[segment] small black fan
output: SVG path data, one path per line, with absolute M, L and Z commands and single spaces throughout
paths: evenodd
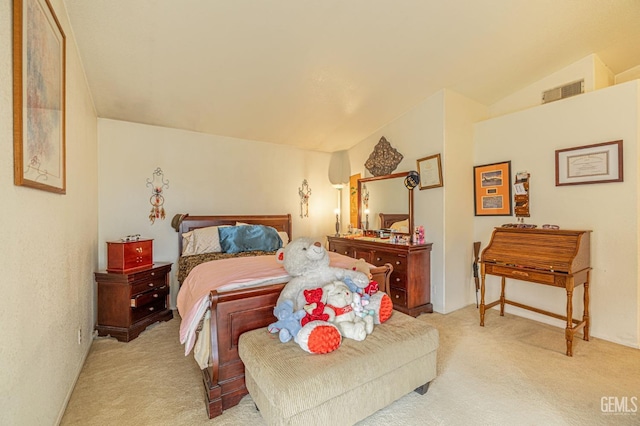
M 411 190 L 418 186 L 420 181 L 420 177 L 418 172 L 414 171 L 410 171 L 406 177 L 404 181 L 404 185 L 405 185 L 407 189 Z

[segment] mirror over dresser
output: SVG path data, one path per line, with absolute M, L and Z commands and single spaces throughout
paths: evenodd
M 358 259 L 362 259 L 376 266 L 390 264 L 393 268 L 389 280 L 387 291 L 394 304 L 394 309 L 416 317 L 422 313 L 432 313 L 433 308 L 430 298 L 430 256 L 432 248 L 432 243 L 416 244 L 410 241 L 414 227 L 413 214 L 413 191 L 405 188 L 404 181 L 409 172 L 404 172 L 358 180 L 358 228 L 366 230 L 394 229 L 394 225 L 400 225 L 391 235 L 404 234 L 400 243 L 386 232 L 383 237 L 373 237 L 362 233 L 328 237 L 329 250 Z M 404 232 L 399 230 L 405 227 Z

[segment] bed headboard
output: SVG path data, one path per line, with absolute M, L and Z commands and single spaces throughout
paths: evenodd
M 292 223 L 290 214 L 282 215 L 233 215 L 211 216 L 191 216 L 187 214 L 182 217 L 177 230 L 179 234 L 179 253 L 182 253 L 182 234 L 198 228 L 213 226 L 228 225 L 234 226 L 238 222 L 254 225 L 262 225 L 274 227 L 277 231 L 282 231 L 288 234 L 290 239 L 292 239 Z
M 399 214 L 395 214 L 379 213 L 381 228 L 386 229 L 390 228 L 393 223 L 409 219 L 409 214 L 405 213 Z

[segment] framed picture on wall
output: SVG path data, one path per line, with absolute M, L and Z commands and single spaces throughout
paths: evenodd
M 14 184 L 62 194 L 66 193 L 65 121 L 65 35 L 52 7 L 49 0 L 13 0 L 13 78 L 14 106 Z
M 437 154 L 418 159 L 417 162 L 418 172 L 420 176 L 420 190 L 434 188 L 443 186 L 442 170 L 441 165 L 441 158 L 440 154 Z
M 555 150 L 556 186 L 586 184 L 598 183 L 623 182 L 623 140 L 614 141 L 559 150 Z
M 474 166 L 474 212 L 475 216 L 508 216 L 512 215 L 512 205 L 510 161 L 502 162 L 478 166 Z

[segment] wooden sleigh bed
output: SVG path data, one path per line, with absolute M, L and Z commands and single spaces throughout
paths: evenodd
M 265 327 L 276 320 L 273 314 L 273 308 L 285 283 L 260 286 L 221 292 L 214 290 L 209 293 L 210 327 L 210 343 L 211 347 L 208 367 L 202 369 L 202 374 L 206 407 L 209 419 L 221 415 L 223 411 L 238 404 L 248 392 L 245 385 L 244 366 L 238 355 L 238 339 L 243 332 Z M 185 215 L 176 225 L 179 235 L 179 253 L 182 253 L 182 234 L 198 228 L 226 225 L 234 226 L 238 222 L 251 225 L 265 225 L 286 233 L 292 239 L 291 214 L 283 215 L 221 216 L 193 216 Z M 389 277 L 392 268 L 389 264 L 371 270 L 374 280 L 378 282 L 381 291 L 387 291 Z M 179 270 L 183 259 L 179 260 Z

